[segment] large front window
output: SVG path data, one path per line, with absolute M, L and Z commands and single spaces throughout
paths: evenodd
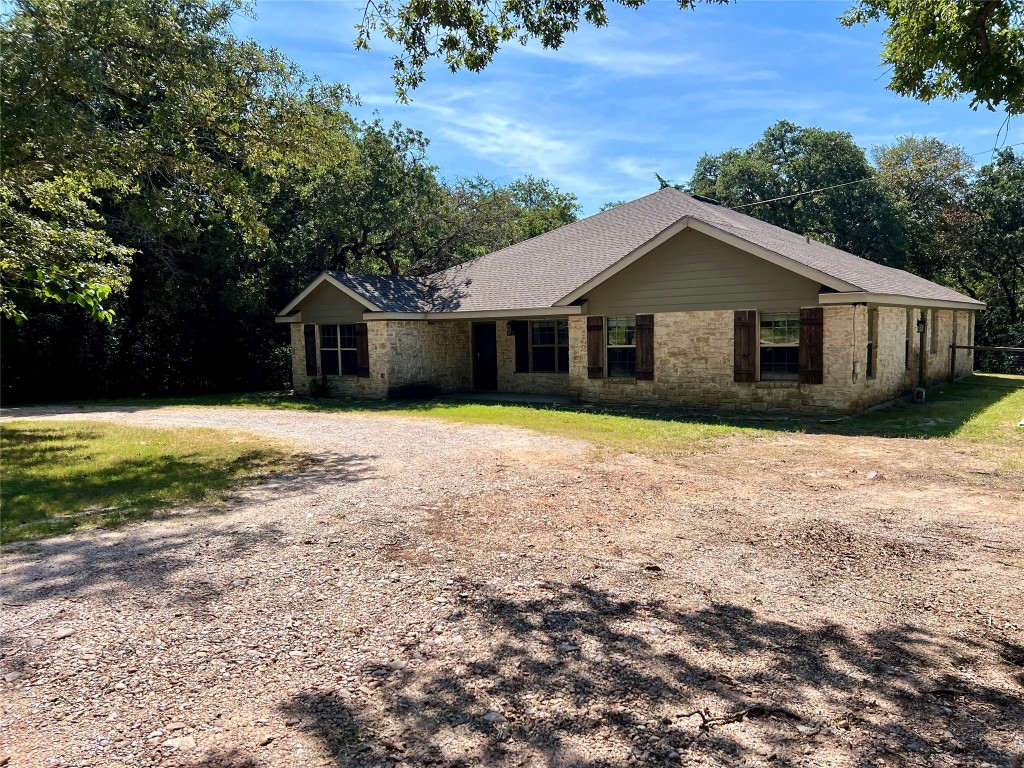
M 322 374 L 328 376 L 349 375 L 353 376 L 358 375 L 356 340 L 356 324 L 345 324 L 341 325 L 320 325 L 320 348 L 321 370 Z
M 531 327 L 532 367 L 533 372 L 568 372 L 569 366 L 568 341 L 568 321 L 563 320 L 532 321 Z
M 765 381 L 780 380 L 799 380 L 799 368 L 800 312 L 761 312 L 760 317 L 760 379 Z
M 607 345 L 608 377 L 632 378 L 636 377 L 636 316 L 628 317 L 610 317 L 607 321 Z

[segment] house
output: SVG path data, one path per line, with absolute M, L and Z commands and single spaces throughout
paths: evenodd
M 304 392 L 315 377 L 333 378 L 336 394 L 358 398 L 383 398 L 412 391 L 562 394 L 588 401 L 759 410 L 854 412 L 893 398 L 923 382 L 931 384 L 950 377 L 950 346 L 971 344 L 979 301 L 914 275 L 870 261 L 668 187 L 655 193 L 427 277 L 400 277 L 323 272 L 283 310 L 276 320 L 291 324 L 295 389 Z M 972 351 L 955 352 L 955 376 L 972 371 Z

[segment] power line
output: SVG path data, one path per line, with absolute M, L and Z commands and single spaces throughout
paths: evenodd
M 864 178 L 829 186 L 783 196 L 775 198 L 748 203 L 735 206 L 727 206 L 729 209 L 734 210 L 791 199 L 807 195 L 866 182 L 878 180 L 873 176 L 869 176 Z M 973 157 L 996 151 L 996 148 L 989 150 L 983 150 L 979 152 L 969 154 L 968 156 Z M 1024 145 L 1024 142 L 1017 143 L 1003 146 L 997 149 L 1004 149 Z M 932 166 L 937 165 L 937 163 L 933 163 Z

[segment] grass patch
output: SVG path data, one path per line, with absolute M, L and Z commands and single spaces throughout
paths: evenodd
M 245 406 L 307 411 L 343 411 L 433 418 L 451 422 L 516 426 L 564 437 L 580 439 L 626 451 L 661 452 L 689 449 L 720 437 L 737 434 L 769 436 L 779 432 L 800 432 L 860 436 L 943 439 L 968 452 L 1001 461 L 1006 468 L 1024 469 L 1024 429 L 1016 426 L 1024 416 L 1024 376 L 977 374 L 964 380 L 932 388 L 924 405 L 914 405 L 902 400 L 885 409 L 838 420 L 780 414 L 615 406 L 504 404 L 467 400 L 371 401 L 312 400 L 276 395 L 217 395 L 194 397 L 111 401 L 79 405 L 176 406 Z
M 290 462 L 292 454 L 283 446 L 261 438 L 210 429 L 177 430 L 123 426 L 99 421 L 16 421 L 0 424 L 0 540 L 6 542 L 57 535 L 86 526 L 110 527 L 145 518 L 183 502 L 205 502 L 235 485 L 258 478 Z
M 629 412 L 608 408 L 585 408 L 578 405 L 545 405 L 431 401 L 419 404 L 408 404 L 392 412 L 407 416 L 422 416 L 450 422 L 520 427 L 555 436 L 589 441 L 599 445 L 630 452 L 656 453 L 699 448 L 718 438 L 734 434 L 752 434 L 773 432 L 772 422 L 740 422 L 703 414 L 704 418 L 672 418 L 666 413 L 644 408 Z

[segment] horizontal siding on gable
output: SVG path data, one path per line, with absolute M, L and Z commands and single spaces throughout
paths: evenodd
M 647 254 L 586 294 L 587 314 L 604 315 L 732 309 L 781 309 L 818 305 L 819 284 L 701 233 L 687 230 Z
M 361 322 L 365 307 L 328 282 L 324 282 L 315 288 L 296 308 L 301 311 L 302 323 L 329 324 L 345 324 Z

